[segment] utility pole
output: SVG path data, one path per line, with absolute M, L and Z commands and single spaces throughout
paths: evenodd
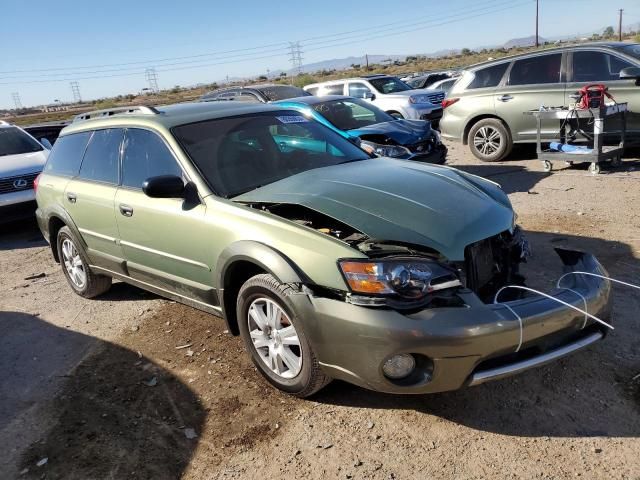
M 366 71 L 369 71 L 369 67 L 368 54 L 365 54 L 366 64 Z
M 536 0 L 536 17 L 535 38 L 535 45 L 537 49 L 539 46 L 539 0 Z
M 157 93 L 159 92 L 158 82 L 157 84 L 158 77 L 155 68 L 151 67 L 152 68 L 147 68 L 145 71 L 145 79 L 149 82 L 149 86 L 152 91 L 152 92 Z
M 618 30 L 619 34 L 619 41 L 622 41 L 622 19 L 623 9 L 619 9 L 619 26 Z
M 21 102 L 20 95 L 18 92 L 14 92 L 13 94 L 12 92 L 12 98 L 15 105 L 16 110 L 22 109 L 23 107 L 22 103 Z
M 79 103 L 82 101 L 79 87 L 79 83 L 76 81 L 71 81 L 70 84 L 74 100 L 75 103 Z
M 297 69 L 298 74 L 302 73 L 302 50 L 300 42 L 296 41 L 297 42 L 289 42 L 290 46 L 290 61 L 294 69 Z

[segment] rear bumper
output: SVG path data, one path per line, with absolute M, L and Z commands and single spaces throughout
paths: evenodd
M 298 298 L 304 325 L 320 363 L 328 375 L 377 391 L 420 394 L 453 390 L 512 375 L 557 359 L 586 347 L 603 337 L 605 333 L 596 322 L 586 321 L 584 315 L 545 297 L 535 296 L 506 303 L 521 318 L 523 327 L 510 310 L 503 305 L 484 304 L 470 290 L 461 290 L 458 294 L 467 307 L 426 309 L 416 313 L 405 315 L 397 311 L 356 306 L 339 300 L 311 297 L 305 302 L 302 294 Z M 610 282 L 593 277 L 571 276 L 567 278 L 569 290 L 552 291 L 553 296 L 584 310 L 586 300 L 588 312 L 605 320 L 610 317 Z M 382 365 L 387 358 L 398 353 L 411 353 L 419 359 L 416 374 L 400 382 L 388 380 L 382 373 Z M 566 271 L 585 271 L 606 275 L 606 271 L 591 254 L 563 250 L 560 254 Z

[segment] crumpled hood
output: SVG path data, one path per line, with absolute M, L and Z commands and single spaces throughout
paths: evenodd
M 249 203 L 281 203 L 298 204 L 323 213 L 357 229 L 368 236 L 380 240 L 403 242 L 426 246 L 435 249 L 451 261 L 464 261 L 464 250 L 467 245 L 510 229 L 513 225 L 514 215 L 507 195 L 494 183 L 452 168 L 386 158 L 378 158 L 310 170 L 262 187 L 234 198 L 234 201 Z
M 401 119 L 392 121 L 375 124 L 356 129 L 348 130 L 349 134 L 361 137 L 369 135 L 384 135 L 400 145 L 411 145 L 428 139 L 431 133 L 431 129 L 430 122 L 422 120 L 410 120 Z
M 11 155 L 0 156 L 0 178 L 4 178 L 39 172 L 42 171 L 44 165 L 48 157 L 49 151 L 45 149 L 41 151 Z

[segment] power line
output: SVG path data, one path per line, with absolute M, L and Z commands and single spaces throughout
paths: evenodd
M 75 81 L 71 81 L 70 84 L 74 100 L 75 103 L 79 103 L 82 101 L 80 92 L 79 83 L 80 82 Z
M 15 105 L 16 110 L 22 109 L 23 107 L 21 102 L 20 95 L 18 92 L 14 92 L 13 94 L 12 92 L 12 98 Z
M 149 83 L 150 89 L 155 93 L 159 92 L 159 90 L 157 80 L 157 74 L 155 68 L 147 68 L 145 71 L 145 78 Z

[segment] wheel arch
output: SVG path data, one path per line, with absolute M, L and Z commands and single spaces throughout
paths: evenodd
M 507 123 L 502 118 L 497 115 L 493 114 L 480 114 L 482 115 L 477 115 L 469 120 L 466 124 L 463 132 L 462 141 L 463 145 L 468 145 L 468 136 L 470 131 L 477 122 L 481 120 L 489 118 L 499 120 L 506 128 L 510 135 L 512 135 L 511 131 Z
M 57 239 L 58 233 L 62 227 L 67 226 L 81 243 L 82 247 L 86 249 L 86 244 L 83 238 L 75 224 L 67 212 L 61 209 L 54 209 L 47 215 L 47 230 L 49 243 L 54 259 L 58 264 L 60 261 L 57 248 Z
M 236 336 L 239 335 L 238 321 L 236 313 L 236 302 L 238 293 L 241 287 L 249 278 L 262 273 L 269 273 L 282 284 L 297 284 L 308 283 L 308 278 L 288 257 L 271 247 L 256 241 L 239 241 L 227 247 L 219 257 L 216 269 L 216 287 L 218 291 L 222 313 L 230 333 Z

